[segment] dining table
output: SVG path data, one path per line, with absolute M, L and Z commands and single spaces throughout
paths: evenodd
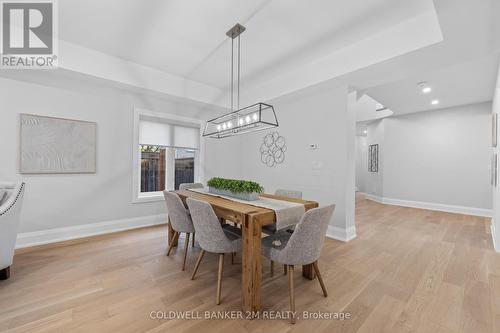
M 177 193 L 187 208 L 186 199 L 191 198 L 209 203 L 212 207 L 215 213 L 221 222 L 230 221 L 237 224 L 241 228 L 242 238 L 242 276 L 241 280 L 242 300 L 242 305 L 243 311 L 254 313 L 262 310 L 261 304 L 261 286 L 262 276 L 261 249 L 262 227 L 276 222 L 276 214 L 274 210 L 253 205 L 250 203 L 245 203 L 203 193 L 187 190 L 180 190 L 175 192 Z M 303 204 L 306 211 L 319 206 L 315 201 L 290 198 L 268 194 L 259 194 L 263 197 Z M 302 267 L 303 276 L 311 280 L 315 278 L 315 274 L 311 263 Z M 176 246 L 177 240 L 173 238 L 174 233 L 169 220 L 168 227 L 168 239 L 169 243 L 174 242 L 173 246 Z

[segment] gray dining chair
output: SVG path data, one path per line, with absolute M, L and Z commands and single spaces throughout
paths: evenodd
M 302 199 L 302 193 L 301 191 L 291 190 L 282 189 L 278 189 L 275 191 L 275 195 L 284 197 L 298 199 Z
M 202 183 L 183 183 L 179 185 L 179 190 L 184 190 L 191 189 L 202 188 L 204 187 Z
M 286 265 L 288 270 L 290 301 L 291 312 L 295 312 L 294 275 L 294 266 L 299 266 L 312 264 L 325 297 L 328 296 L 321 274 L 318 267 L 318 261 L 325 237 L 329 222 L 334 211 L 335 205 L 330 205 L 319 208 L 315 208 L 308 211 L 302 216 L 301 221 L 297 224 L 294 232 L 290 233 L 284 230 L 277 231 L 275 235 L 266 237 L 262 239 L 262 251 L 263 255 L 273 261 Z M 281 240 L 279 246 L 272 242 L 277 239 Z M 295 318 L 291 317 L 291 323 L 295 324 Z
M 185 270 L 187 254 L 189 243 L 190 234 L 193 234 L 193 247 L 194 245 L 194 236 L 195 230 L 190 216 L 188 211 L 185 207 L 182 201 L 178 195 L 174 192 L 164 191 L 164 196 L 167 208 L 167 211 L 172 228 L 174 230 L 174 234 L 172 238 L 167 252 L 167 256 L 169 256 L 173 247 L 174 243 L 178 240 L 180 233 L 185 233 L 186 235 L 184 247 L 184 254 L 182 267 L 182 271 Z
M 302 193 L 301 191 L 291 190 L 282 189 L 278 189 L 275 191 L 275 195 L 278 196 L 295 199 L 302 199 Z M 262 232 L 265 234 L 269 235 L 273 235 L 276 231 L 276 223 L 266 225 L 262 227 Z
M 192 189 L 203 188 L 204 187 L 202 183 L 181 183 L 179 186 L 179 190 L 185 190 Z M 193 233 L 192 238 L 192 247 L 194 247 L 195 243 L 195 233 Z
M 198 242 L 202 250 L 199 255 L 192 274 L 191 279 L 194 280 L 198 269 L 205 252 L 215 253 L 220 255 L 219 256 L 216 303 L 219 306 L 221 298 L 222 278 L 223 271 L 224 257 L 226 253 L 232 254 L 241 251 L 241 232 L 238 228 L 227 225 L 223 228 L 213 209 L 210 204 L 206 202 L 188 198 L 187 202 L 191 215 L 195 229 L 198 235 Z
M 275 191 L 275 195 L 278 196 L 295 199 L 302 199 L 302 193 L 301 191 L 293 190 L 282 189 L 278 189 Z M 277 231 L 276 227 L 276 223 L 266 225 L 262 227 L 262 232 L 267 235 L 274 235 Z M 270 275 L 273 276 L 274 274 L 274 265 L 273 261 L 271 261 L 270 266 Z M 289 232 L 293 232 L 293 227 L 289 227 Z M 284 268 L 284 272 L 286 273 L 286 265 Z

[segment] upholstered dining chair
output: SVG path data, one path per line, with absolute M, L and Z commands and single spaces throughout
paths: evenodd
M 275 195 L 284 197 L 298 199 L 302 199 L 302 193 L 301 191 L 291 190 L 282 189 L 278 189 L 275 191 Z
M 278 189 L 275 191 L 275 195 L 278 196 L 295 199 L 302 199 L 302 192 L 294 190 Z M 262 227 L 262 232 L 265 234 L 269 235 L 273 235 L 276 231 L 276 223 L 266 225 Z
M 25 183 L 16 184 L 14 183 L 0 183 L 0 280 L 7 280 L 10 276 L 10 266 L 12 265 L 20 217 L 25 187 Z
M 301 191 L 293 190 L 282 189 L 278 189 L 275 191 L 275 195 L 287 198 L 298 199 L 302 199 L 302 193 Z M 276 227 L 276 223 L 266 225 L 262 227 L 262 232 L 267 235 L 274 235 L 277 231 Z M 273 276 L 274 274 L 274 263 L 275 262 L 271 261 L 270 266 L 270 275 Z M 293 232 L 293 227 L 289 227 L 291 228 L 287 228 Z M 284 272 L 286 273 L 286 265 L 284 268 Z
M 202 250 L 197 260 L 191 279 L 194 280 L 198 269 L 205 252 L 215 253 L 220 255 L 219 256 L 216 303 L 219 306 L 221 298 L 222 278 L 225 253 L 235 253 L 241 251 L 241 232 L 238 228 L 227 225 L 223 228 L 212 207 L 206 202 L 188 198 L 187 202 L 191 215 L 195 229 L 198 235 L 198 242 Z
M 290 300 L 291 311 L 295 313 L 294 275 L 294 266 L 299 266 L 312 264 L 325 298 L 328 295 L 317 263 L 321 252 L 329 222 L 334 211 L 335 205 L 323 206 L 325 207 L 311 209 L 305 213 L 296 227 L 294 232 L 290 233 L 285 230 L 279 230 L 272 236 L 265 237 L 262 241 L 262 251 L 263 255 L 271 260 L 286 265 L 288 272 Z M 278 238 L 281 243 L 278 247 L 273 241 Z M 295 318 L 291 317 L 291 323 L 295 324 Z
M 182 267 L 182 271 L 185 270 L 188 247 L 189 247 L 189 239 L 191 234 L 193 234 L 193 241 L 194 239 L 194 234 L 195 230 L 189 213 L 179 196 L 174 192 L 164 191 L 164 196 L 167 208 L 167 211 L 172 228 L 174 230 L 174 234 L 167 251 L 167 256 L 169 256 L 174 244 L 179 237 L 180 233 L 185 233 L 186 235 L 184 247 L 184 254 Z M 194 247 L 194 240 L 193 245 Z
M 204 187 L 202 183 L 183 183 L 179 185 L 179 190 L 184 190 L 191 189 L 202 188 Z

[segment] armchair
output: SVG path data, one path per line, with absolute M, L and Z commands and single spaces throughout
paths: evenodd
M 0 255 L 0 280 L 7 280 L 10 276 L 10 267 L 12 264 L 18 229 L 20 218 L 21 208 L 24 194 L 25 184 L 24 182 L 19 184 L 7 183 L 0 183 Z

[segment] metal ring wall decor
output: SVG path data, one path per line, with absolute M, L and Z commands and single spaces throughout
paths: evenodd
M 269 167 L 273 167 L 284 162 L 285 158 L 286 144 L 284 136 L 280 136 L 278 132 L 273 132 L 268 134 L 264 136 L 263 142 L 260 147 L 261 159 L 262 163 Z

